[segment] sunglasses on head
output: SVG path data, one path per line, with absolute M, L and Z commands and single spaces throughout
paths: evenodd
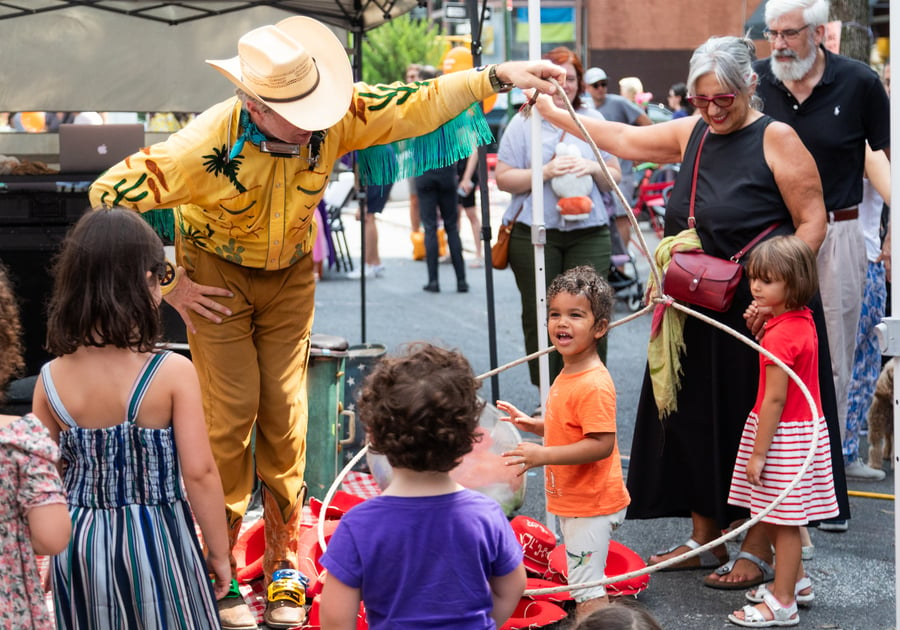
M 601 87 L 605 87 L 609 84 L 607 80 L 601 80 L 591 84 L 595 89 Z
M 705 109 L 709 107 L 710 103 L 714 103 L 717 107 L 724 108 L 730 107 L 733 103 L 736 97 L 736 94 L 732 93 L 730 94 L 721 94 L 710 97 L 700 96 L 688 96 L 687 98 L 688 102 L 695 107 L 701 109 Z

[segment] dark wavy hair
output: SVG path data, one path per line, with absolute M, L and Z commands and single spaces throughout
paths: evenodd
M 750 279 L 758 278 L 766 282 L 781 280 L 785 282 L 785 306 L 789 309 L 795 309 L 807 305 L 818 290 L 819 285 L 817 271 L 816 256 L 808 245 L 801 239 L 794 235 L 772 237 L 764 241 L 751 250 L 747 267 L 747 274 Z
M 422 472 L 428 471 L 445 472 L 451 471 L 481 438 L 477 431 L 481 411 L 484 405 L 475 395 L 480 386 L 469 363 L 462 354 L 422 342 L 408 345 L 404 354 L 383 359 L 366 380 L 357 404 L 360 419 L 366 427 L 371 451 L 385 455 L 391 466 Z
M 136 212 L 121 208 L 99 208 L 86 213 L 69 231 L 52 267 L 53 290 L 48 309 L 47 338 L 46 350 L 57 356 L 69 354 L 84 346 L 104 347 L 109 345 L 144 352 L 153 351 L 163 335 L 159 309 L 146 275 L 149 270 L 158 281 L 165 272 L 165 256 L 162 242 L 153 230 Z
M 21 375 L 24 366 L 22 342 L 21 338 L 22 332 L 18 304 L 5 267 L 0 263 L 0 403 L 5 399 L 5 387 L 12 378 Z
M 566 270 L 557 276 L 552 282 L 547 291 L 547 304 L 549 305 L 553 298 L 561 293 L 568 293 L 574 295 L 584 295 L 590 304 L 592 313 L 595 321 L 595 326 L 602 320 L 610 321 L 614 300 L 614 292 L 607 280 L 598 274 L 592 266 L 583 265 Z
M 572 101 L 572 105 L 573 109 L 578 110 L 581 106 L 581 97 L 584 90 L 583 78 L 584 72 L 584 68 L 579 58 L 575 52 L 565 46 L 561 46 L 553 49 L 543 55 L 543 58 L 549 60 L 555 64 L 560 65 L 571 62 L 576 72 L 578 89 L 576 91 L 576 95 Z

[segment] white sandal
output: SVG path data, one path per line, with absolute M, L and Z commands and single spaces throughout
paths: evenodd
M 796 583 L 794 592 L 796 604 L 800 607 L 806 607 L 812 604 L 815 598 L 814 592 L 812 590 L 807 594 L 801 594 L 801 590 L 812 589 L 812 585 L 809 576 L 805 576 Z M 770 592 L 764 584 L 745 592 L 745 597 L 749 602 L 756 603 L 763 603 L 765 594 Z
M 798 625 L 799 619 L 796 602 L 785 608 L 770 592 L 766 592 L 762 603 L 768 607 L 774 618 L 770 620 L 766 619 L 761 611 L 756 606 L 746 605 L 741 609 L 745 618 L 741 619 L 732 614 L 728 615 L 728 620 L 737 625 L 744 627 L 786 627 Z

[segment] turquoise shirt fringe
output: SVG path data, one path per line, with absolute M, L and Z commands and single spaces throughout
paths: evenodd
M 494 138 L 483 112 L 480 103 L 475 103 L 466 110 L 437 129 L 424 135 L 389 144 L 372 146 L 357 152 L 359 171 L 361 182 L 368 185 L 386 185 L 408 178 L 418 176 L 429 170 L 450 165 L 470 156 L 478 147 L 492 143 Z

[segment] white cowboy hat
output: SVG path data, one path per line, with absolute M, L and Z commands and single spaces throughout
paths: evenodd
M 241 37 L 238 43 L 238 56 L 228 59 L 206 61 L 248 94 L 261 101 L 296 127 L 309 131 L 323 130 L 337 123 L 349 109 L 353 87 L 352 69 L 344 46 L 329 28 L 313 18 L 298 16 L 252 30 Z

